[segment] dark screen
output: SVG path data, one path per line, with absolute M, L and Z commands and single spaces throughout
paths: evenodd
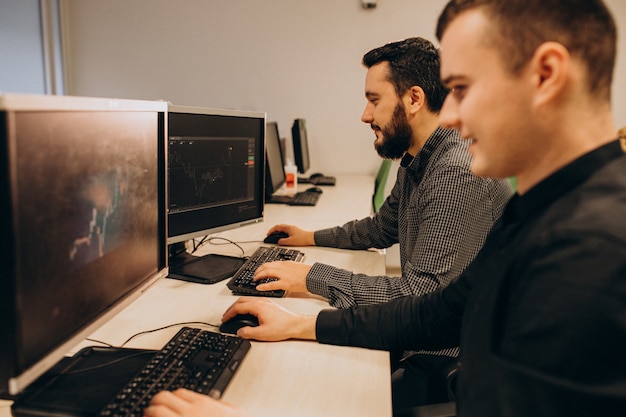
M 306 123 L 304 119 L 295 119 L 292 128 L 292 136 L 294 156 L 299 172 L 303 174 L 310 168 L 310 160 L 307 134 Z
M 264 161 L 264 114 L 247 115 L 227 115 L 208 109 L 178 111 L 171 108 L 168 114 L 168 176 L 169 180 L 168 221 L 168 243 L 172 244 L 208 234 L 213 231 L 222 230 L 248 221 L 263 218 Z
M 164 209 L 159 192 L 160 173 L 159 152 L 162 136 L 164 112 L 116 111 L 26 111 L 13 113 L 15 169 L 13 198 L 16 211 L 14 224 L 17 250 L 16 263 L 16 295 L 18 349 L 17 366 L 23 370 L 99 315 L 163 267 L 164 241 L 162 223 Z
M 275 122 L 268 122 L 266 126 L 266 142 L 267 164 L 266 177 L 267 181 L 266 186 L 266 193 L 268 197 L 281 188 L 285 181 L 284 162 L 282 150 L 277 123 Z

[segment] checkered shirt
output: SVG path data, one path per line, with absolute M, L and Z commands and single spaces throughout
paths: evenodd
M 372 276 L 353 272 L 316 262 L 307 276 L 307 289 L 327 298 L 331 306 L 343 308 L 355 305 L 382 303 L 402 296 L 425 294 L 447 285 L 461 273 L 477 254 L 492 226 L 499 217 L 512 194 L 512 190 L 508 181 L 476 177 L 470 171 L 471 156 L 468 151 L 469 141 L 462 140 L 456 130 L 438 127 L 433 133 L 415 158 L 407 153 L 402 160 L 393 189 L 378 212 L 370 217 L 349 222 L 342 226 L 315 231 L 316 246 L 350 249 L 387 248 L 396 243 L 400 245 L 402 277 Z M 458 353 L 458 349 L 448 349 L 437 353 L 455 357 Z

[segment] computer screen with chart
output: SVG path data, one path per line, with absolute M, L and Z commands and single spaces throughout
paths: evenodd
M 196 238 L 262 221 L 264 205 L 265 155 L 265 113 L 170 105 L 168 115 L 168 242 L 170 246 L 170 277 L 204 283 L 212 283 L 230 277 L 244 263 L 242 259 L 210 254 L 201 257 L 193 256 L 184 248 L 184 243 Z
M 158 278 L 166 274 L 165 195 L 163 188 L 165 173 L 165 129 L 167 105 L 161 102 L 74 97 L 0 94 L 0 212 L 1 243 L 0 260 L 3 270 L 0 286 L 0 324 L 3 334 L 0 340 L 0 390 L 1 396 L 12 396 L 19 393 L 62 358 L 67 352 L 137 297 Z

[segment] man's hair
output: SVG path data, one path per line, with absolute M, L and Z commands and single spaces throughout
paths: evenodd
M 440 111 L 448 91 L 441 83 L 440 74 L 440 58 L 438 49 L 429 41 L 422 38 L 416 37 L 390 43 L 370 51 L 363 56 L 362 62 L 365 67 L 369 68 L 381 62 L 388 62 L 389 68 L 388 80 L 394 87 L 396 92 L 399 97 L 405 94 L 407 90 L 414 86 L 420 86 L 425 93 L 427 108 L 432 112 L 436 113 Z
M 436 32 L 437 37 L 440 41 L 449 24 L 465 11 L 479 8 L 494 25 L 496 30 L 488 36 L 487 41 L 499 49 L 503 61 L 513 74 L 518 75 L 530 60 L 538 47 L 544 42 L 555 41 L 566 47 L 571 55 L 581 60 L 586 67 L 589 93 L 598 95 L 600 99 L 610 100 L 614 63 L 615 65 L 617 29 L 612 16 L 602 0 L 450 0 L 439 17 Z

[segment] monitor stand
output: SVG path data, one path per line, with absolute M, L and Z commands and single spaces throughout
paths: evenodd
M 96 415 L 157 352 L 153 350 L 93 346 L 82 349 L 71 357 L 65 357 L 47 372 L 26 388 L 24 392 L 15 398 L 12 407 L 12 415 L 18 417 L 91 417 Z
M 168 278 L 178 279 L 193 282 L 205 284 L 211 284 L 216 283 L 233 276 L 238 269 L 244 264 L 246 259 L 217 254 L 209 254 L 201 256 L 196 256 L 187 252 L 184 242 L 174 244 L 169 246 L 169 269 Z

